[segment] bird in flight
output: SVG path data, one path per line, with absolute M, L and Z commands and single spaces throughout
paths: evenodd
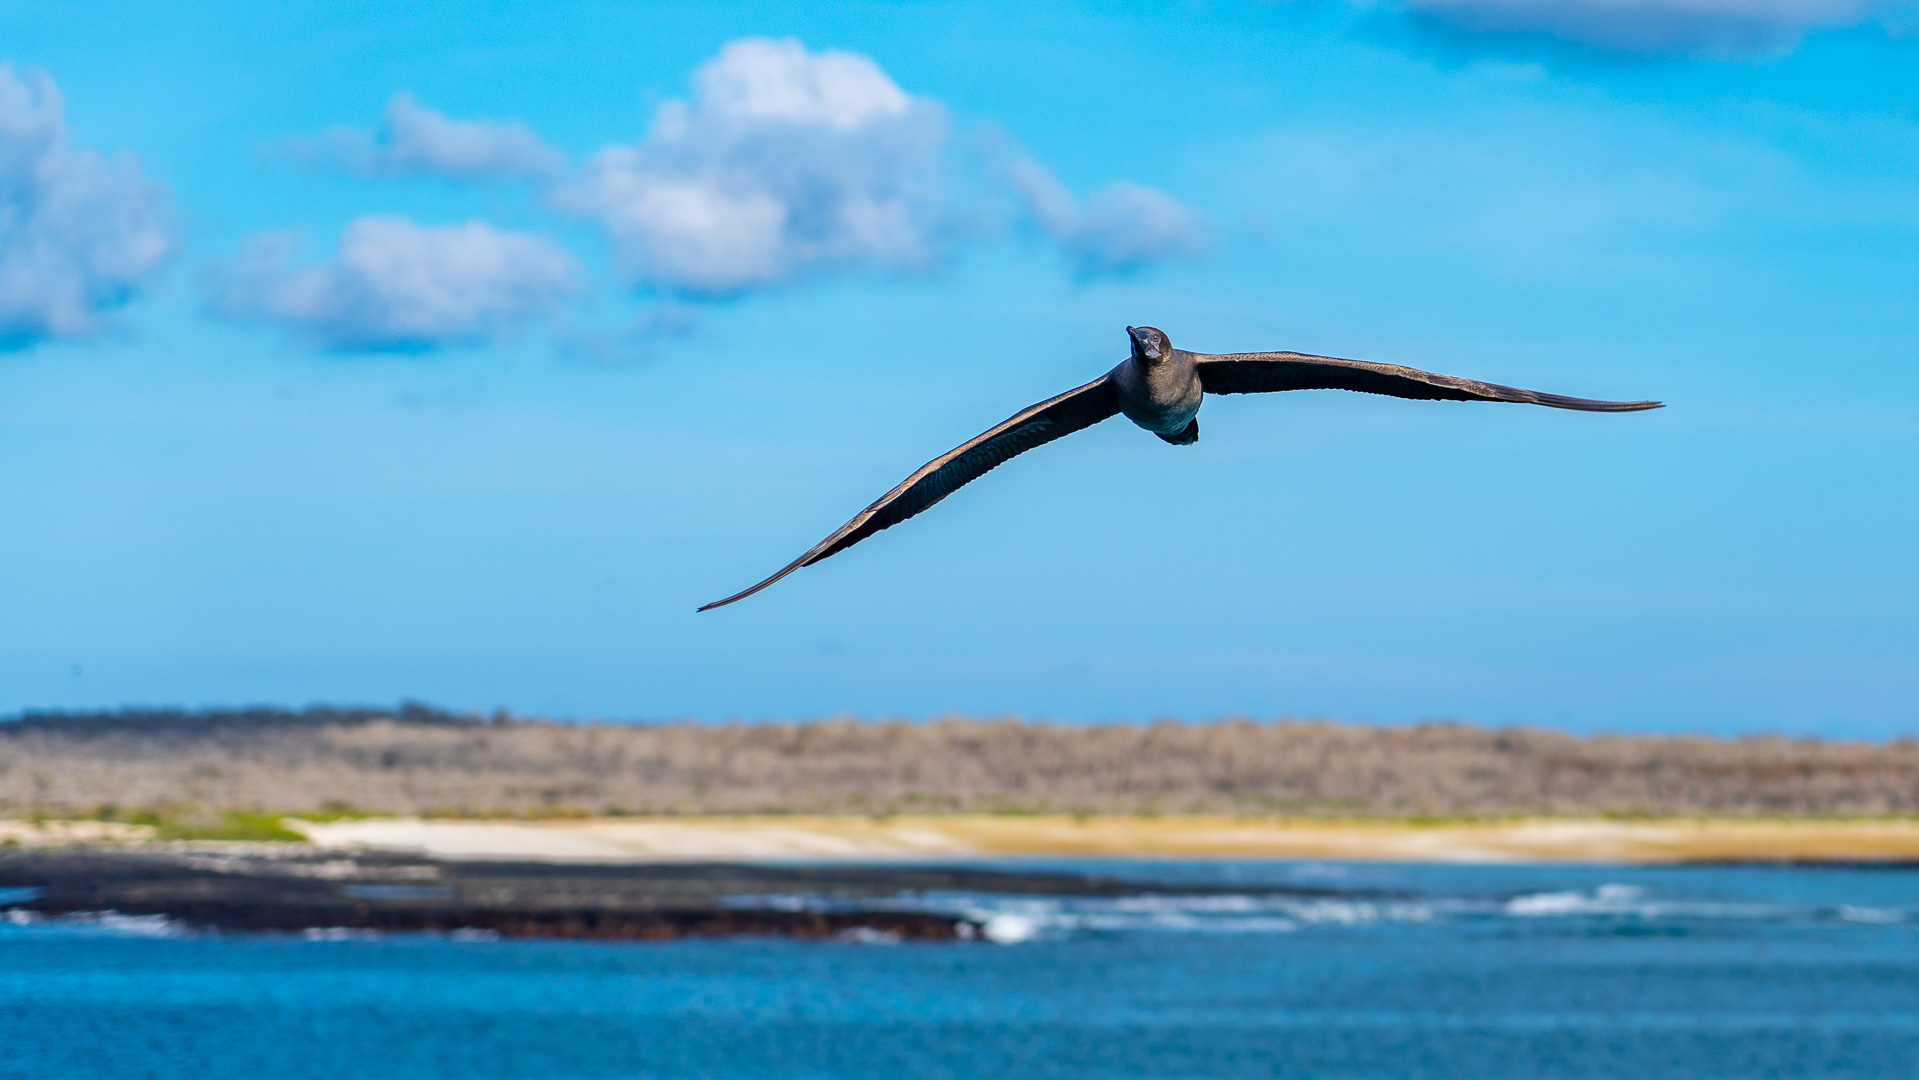
M 1592 412 L 1631 412 L 1662 407 L 1658 401 L 1615 402 L 1561 396 L 1423 371 L 1407 367 L 1288 352 L 1205 354 L 1175 349 L 1161 329 L 1130 326 L 1131 355 L 1100 378 L 1030 407 L 928 463 L 793 562 L 748 589 L 697 609 L 704 611 L 730 604 L 756 593 L 801 568 L 820 561 L 884 529 L 915 516 L 1012 457 L 1120 414 L 1174 446 L 1194 444 L 1200 435 L 1197 417 L 1204 394 L 1239 394 L 1311 389 L 1340 389 L 1413 399 L 1510 402 Z

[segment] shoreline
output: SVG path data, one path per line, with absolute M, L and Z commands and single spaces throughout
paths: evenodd
M 306 840 L 159 839 L 151 825 L 82 830 L 83 823 L 1 823 L 0 916 L 9 922 L 114 916 L 156 920 L 155 933 L 213 931 L 299 933 L 326 941 L 366 933 L 480 934 L 503 937 L 650 940 L 750 936 L 861 942 L 1025 940 L 1036 925 L 1019 908 L 1037 898 L 1127 899 L 1155 905 L 1227 892 L 1281 904 L 1374 903 L 1397 892 L 1327 882 L 1334 859 L 1434 864 L 1630 865 L 1919 866 L 1919 820 L 1615 822 L 1583 819 L 1432 823 L 1247 821 L 1219 818 L 934 817 L 930 818 L 792 817 L 482 822 L 399 818 L 287 823 L 309 834 Z M 1218 865 L 1210 883 L 1154 869 L 1150 858 L 1273 859 L 1265 874 Z M 1604 888 L 1593 895 L 1548 890 L 1549 903 L 1605 904 Z M 1904 918 L 1871 910 L 1863 919 Z M 41 843 L 19 843 L 22 828 Z
M 1241 858 L 1276 858 L 1449 863 L 1524 862 L 1672 863 L 1748 861 L 1817 862 L 1919 862 L 1919 819 L 1703 819 L 1628 821 L 1587 818 L 1530 818 L 1484 822 L 1406 822 L 1246 819 L 1209 816 L 1151 817 L 957 814 L 883 817 L 795 815 L 694 818 L 593 818 L 564 821 L 478 821 L 394 818 L 316 823 L 288 819 L 287 825 L 320 847 L 407 851 L 445 859 L 512 858 L 584 862 L 754 860 L 844 861 L 1027 856 Z
M 695 817 L 612 817 L 551 820 L 378 817 L 325 821 L 284 818 L 284 825 L 318 851 L 386 851 L 449 860 L 512 859 L 559 863 L 788 862 L 876 862 L 1011 857 L 1253 858 L 1455 863 L 1919 862 L 1919 818 L 1802 819 L 1702 818 L 1631 820 L 1538 817 L 1495 820 L 1250 819 L 1221 816 L 1097 816 L 951 814 L 872 817 L 845 815 L 759 815 Z M 0 821 L 0 846 L 160 845 L 153 828 L 101 821 Z

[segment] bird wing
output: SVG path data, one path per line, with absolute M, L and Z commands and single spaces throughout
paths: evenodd
M 1204 391 L 1216 394 L 1256 393 L 1309 389 L 1342 389 L 1413 399 L 1470 400 L 1524 403 L 1584 411 L 1609 412 L 1636 411 L 1662 407 L 1658 401 L 1617 402 L 1568 397 L 1433 373 L 1407 367 L 1288 352 L 1226 354 L 1194 354 Z
M 1118 396 L 1109 374 L 1030 407 L 927 464 L 786 567 L 744 591 L 697 609 L 702 611 L 733 603 L 765 588 L 798 569 L 824 559 L 881 530 L 921 513 L 954 491 L 1019 454 L 1112 417 L 1119 412 Z

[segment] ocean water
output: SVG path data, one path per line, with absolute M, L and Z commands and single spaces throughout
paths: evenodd
M 1919 1078 L 1919 871 L 1905 868 L 1448 867 L 1275 862 L 1053 861 L 1042 865 L 1196 887 L 1194 895 L 1091 899 L 968 895 L 900 896 L 897 906 L 968 913 L 985 921 L 985 939 L 945 944 L 890 944 L 869 934 L 835 942 L 744 940 L 627 944 L 325 933 L 273 936 L 197 934 L 161 920 L 102 915 L 50 920 L 0 916 L 0 1076 L 10 1078 L 421 1078 L 1262 1077 L 1500 1080 L 1504 1078 Z M 816 897 L 789 896 L 788 906 L 830 906 Z M 1253 890 L 1274 884 L 1301 891 L 1273 897 Z

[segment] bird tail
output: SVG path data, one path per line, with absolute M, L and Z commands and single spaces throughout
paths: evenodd
M 1196 443 L 1199 437 L 1199 426 L 1196 416 L 1185 428 L 1176 434 L 1155 433 L 1161 440 L 1174 445 L 1190 445 Z

